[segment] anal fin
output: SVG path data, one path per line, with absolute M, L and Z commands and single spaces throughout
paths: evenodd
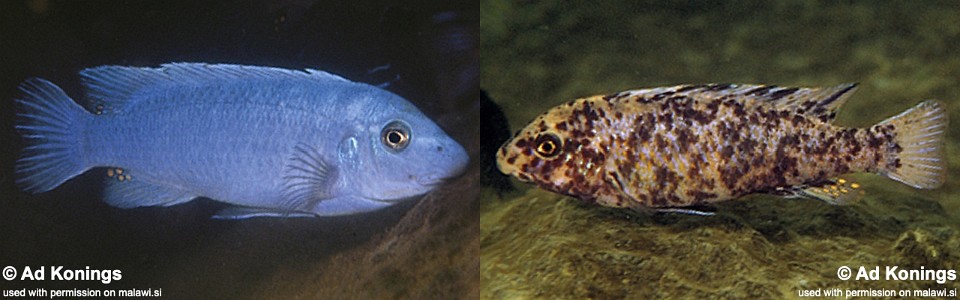
M 122 169 L 116 168 L 107 170 L 108 176 L 103 200 L 112 206 L 122 208 L 130 208 L 146 206 L 169 206 L 190 201 L 199 196 L 178 188 L 161 184 L 155 183 L 137 176 L 132 176 L 129 171 L 126 172 Z
M 860 200 L 864 194 L 859 184 L 842 178 L 829 180 L 813 185 L 792 187 L 788 196 L 799 197 L 819 200 L 834 205 L 846 205 L 854 203 Z

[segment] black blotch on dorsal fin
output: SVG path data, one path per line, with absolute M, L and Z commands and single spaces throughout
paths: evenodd
M 832 87 L 820 88 L 787 87 L 767 86 L 748 86 L 752 88 L 743 92 L 743 101 L 746 106 L 752 101 L 761 105 L 769 105 L 778 110 L 783 110 L 814 117 L 824 122 L 830 122 L 835 118 L 837 109 L 846 101 L 857 87 L 857 83 L 848 83 Z
M 823 122 L 831 122 L 835 119 L 837 111 L 842 104 L 851 96 L 856 89 L 858 84 L 856 83 L 849 83 L 845 84 L 842 84 L 826 90 L 833 92 L 831 95 L 816 102 L 812 109 L 806 113 L 819 117 Z

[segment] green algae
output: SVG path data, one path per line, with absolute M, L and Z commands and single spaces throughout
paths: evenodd
M 807 86 L 827 86 L 847 82 L 861 82 L 860 89 L 841 110 L 837 122 L 844 126 L 868 126 L 926 99 L 940 99 L 947 104 L 951 120 L 960 120 L 960 42 L 960 8 L 949 2 L 926 2 L 708 1 L 633 1 L 589 3 L 562 1 L 526 2 L 483 0 L 481 4 L 481 86 L 503 107 L 514 131 L 548 108 L 574 98 L 638 88 L 686 83 L 728 82 Z M 649 215 L 595 206 L 515 182 L 520 189 L 503 195 L 489 190 L 481 195 L 481 298 L 770 298 L 797 297 L 800 289 L 954 289 L 960 287 L 960 280 L 941 283 L 917 280 L 839 280 L 838 267 L 895 267 L 957 270 L 960 259 L 960 157 L 954 155 L 960 142 L 960 126 L 950 126 L 947 134 L 948 182 L 938 190 L 918 191 L 877 175 L 853 175 L 866 189 L 864 200 L 849 206 L 833 206 L 810 200 L 793 200 L 757 195 L 717 205 L 717 216 Z

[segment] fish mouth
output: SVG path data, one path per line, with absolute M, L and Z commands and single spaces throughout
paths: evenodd
M 502 160 L 498 160 L 497 163 L 497 167 L 500 172 L 507 175 L 515 175 L 518 170 L 514 165 L 511 165 L 506 163 Z
M 373 202 L 386 203 L 391 204 L 399 202 L 404 199 L 411 198 L 411 197 L 402 198 L 388 199 L 382 199 L 365 197 L 365 199 Z
M 385 197 L 363 197 L 366 199 L 372 201 L 384 203 L 394 203 L 409 199 L 420 197 L 428 193 L 455 176 L 450 177 L 428 176 L 421 177 L 418 177 L 415 181 L 418 187 L 399 190 L 393 190 L 390 194 L 400 196 L 395 196 L 385 195 Z

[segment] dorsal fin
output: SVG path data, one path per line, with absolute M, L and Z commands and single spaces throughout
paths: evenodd
M 770 105 L 779 110 L 787 110 L 806 115 L 816 117 L 825 122 L 830 122 L 835 118 L 837 108 L 843 104 L 857 87 L 857 83 L 848 83 L 831 87 L 821 88 L 781 87 L 773 85 L 714 84 L 685 85 L 628 91 L 606 96 L 605 98 L 642 97 L 652 102 L 679 96 L 684 96 L 696 99 L 706 99 L 729 98 L 739 101 L 746 105 Z
M 139 92 L 148 90 L 168 88 L 172 86 L 199 85 L 238 79 L 303 79 L 318 80 L 349 81 L 339 76 L 319 70 L 307 69 L 303 71 L 268 67 L 250 66 L 227 64 L 181 63 L 162 64 L 159 68 L 150 68 L 115 66 L 103 66 L 86 69 L 80 72 L 81 80 L 89 96 L 88 109 L 98 113 L 104 109 L 99 105 L 109 105 L 111 111 L 122 111 L 125 103 Z
M 837 110 L 853 93 L 856 89 L 857 83 L 848 83 L 832 87 L 818 88 L 795 88 L 768 86 L 758 86 L 752 90 L 745 91 L 743 96 L 750 97 L 755 97 L 754 99 L 773 105 L 776 109 L 792 111 L 797 113 L 816 117 L 825 122 L 832 122 L 836 115 Z

